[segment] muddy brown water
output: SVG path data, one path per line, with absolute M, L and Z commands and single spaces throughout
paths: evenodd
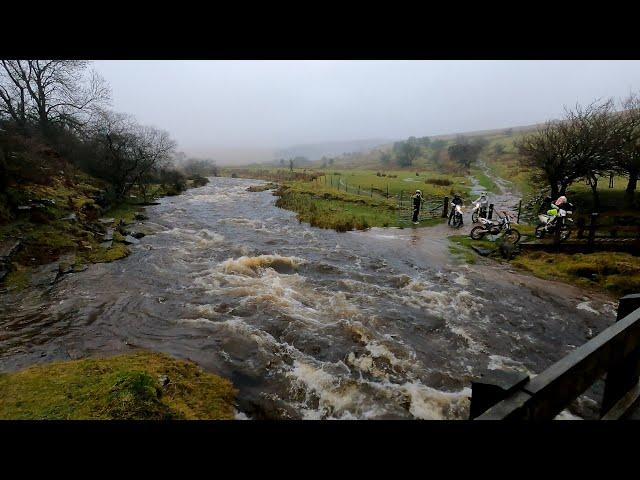
M 459 265 L 448 253 L 446 236 L 452 233 L 446 226 L 416 229 L 372 229 L 366 232 L 339 233 L 298 223 L 293 212 L 276 208 L 272 192 L 247 193 L 246 188 L 261 181 L 213 177 L 208 185 L 162 201 L 147 210 L 148 226 L 157 226 L 159 233 L 142 238 L 129 257 L 115 263 L 92 265 L 84 272 L 68 275 L 49 288 L 0 296 L 0 371 L 12 371 L 35 363 L 123 352 L 140 347 L 198 361 L 203 368 L 231 379 L 239 390 L 237 410 L 240 418 L 380 419 L 385 418 L 454 419 L 468 416 L 471 380 L 486 368 L 514 368 L 536 374 L 614 322 L 615 306 L 608 298 L 588 295 L 575 288 L 518 274 L 505 266 L 481 262 L 473 266 Z

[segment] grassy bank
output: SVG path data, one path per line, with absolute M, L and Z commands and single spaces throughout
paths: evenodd
M 305 182 L 294 182 L 280 187 L 275 194 L 279 196 L 275 206 L 296 212 L 298 220 L 316 227 L 334 229 L 338 231 L 361 230 L 374 226 L 387 227 L 398 224 L 395 206 L 391 201 L 356 196 L 320 187 L 313 189 Z
M 551 253 L 537 251 L 521 252 L 510 261 L 511 265 L 543 279 L 562 281 L 579 287 L 619 296 L 640 291 L 640 258 L 627 253 L 615 252 L 599 252 L 584 254 L 575 254 Z M 475 264 L 480 256 L 470 248 L 473 246 L 490 249 L 498 247 L 498 242 L 493 242 L 486 240 L 473 240 L 464 235 L 448 237 L 451 243 L 449 248 L 450 252 L 464 263 Z
M 450 242 L 449 249 L 450 253 L 460 260 L 462 263 L 475 264 L 479 258 L 478 254 L 471 249 L 472 245 L 479 248 L 493 249 L 497 246 L 496 242 L 492 242 L 488 240 L 472 240 L 468 235 L 456 235 L 447 237 Z
M 520 254 L 511 262 L 515 266 L 521 268 L 541 278 L 564 281 L 575 285 L 605 292 L 618 296 L 631 293 L 638 293 L 640 289 L 640 258 L 627 253 L 615 252 L 600 252 L 585 254 L 573 254 L 551 253 L 534 251 Z
M 233 404 L 236 392 L 229 380 L 204 372 L 194 363 L 174 359 L 164 354 L 149 352 L 138 352 L 108 358 L 96 359 L 92 358 L 73 361 L 37 365 L 15 373 L 0 375 L 0 419 L 106 419 L 234 419 Z
M 0 286 L 9 289 L 21 289 L 30 284 L 32 268 L 60 260 L 61 271 L 77 270 L 89 263 L 111 262 L 126 256 L 131 252 L 124 241 L 129 231 L 127 226 L 134 223 L 148 202 L 165 195 L 177 195 L 185 188 L 200 186 L 208 180 L 200 178 L 189 179 L 185 185 L 179 188 L 175 185 L 148 185 L 146 195 L 134 189 L 126 199 L 117 203 L 106 201 L 108 184 L 90 176 L 62 160 L 58 160 L 53 174 L 50 160 L 35 163 L 31 168 L 43 171 L 37 175 L 25 176 L 22 181 L 12 183 L 0 197 L 0 209 L 5 215 L 0 223 L 0 248 L 19 242 L 9 258 L 0 259 Z M 106 229 L 113 229 L 113 240 L 105 242 Z M 111 218 L 110 222 L 100 221 L 101 218 Z
M 310 168 L 306 169 L 256 168 L 225 169 L 223 174 L 231 176 L 277 181 L 281 186 L 276 193 L 279 197 L 276 206 L 297 212 L 299 220 L 316 227 L 334 229 L 338 231 L 363 230 L 372 227 L 401 227 L 410 225 L 410 213 L 405 212 L 402 218 L 398 215 L 398 197 L 402 196 L 405 205 L 417 188 L 421 190 L 425 199 L 430 202 L 441 202 L 447 196 L 451 197 L 455 191 L 468 198 L 471 183 L 465 176 L 445 175 L 423 167 L 400 170 L 328 169 Z M 429 226 L 442 222 L 440 218 L 428 218 L 421 221 L 419 226 Z M 250 191 L 258 191 L 271 188 L 271 186 L 259 187 L 250 187 Z

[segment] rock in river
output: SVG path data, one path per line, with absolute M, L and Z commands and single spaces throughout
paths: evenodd
M 130 235 L 127 235 L 124 239 L 124 243 L 127 244 L 138 244 L 139 242 L 139 240 Z

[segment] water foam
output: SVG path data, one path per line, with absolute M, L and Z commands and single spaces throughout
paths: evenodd
M 288 269 L 295 270 L 306 261 L 302 258 L 291 256 L 283 256 L 275 254 L 276 255 L 262 255 L 251 257 L 245 256 L 235 259 L 227 259 L 219 265 L 225 273 L 231 273 L 251 276 L 255 276 L 259 275 L 261 270 L 267 268 L 272 268 L 276 270 L 283 269 Z

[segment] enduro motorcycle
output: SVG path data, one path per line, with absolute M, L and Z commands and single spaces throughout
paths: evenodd
M 478 223 L 480 217 L 487 218 L 487 207 L 485 206 L 480 204 L 480 202 L 476 202 L 473 209 L 472 210 L 472 214 L 471 218 L 473 223 Z
M 451 220 L 451 226 L 455 228 L 460 228 L 463 224 L 463 210 L 461 205 L 457 205 L 453 203 L 451 203 L 452 208 L 454 208 L 454 211 L 453 216 Z
M 475 227 L 471 230 L 470 235 L 472 239 L 477 240 L 482 239 L 486 234 L 497 235 L 501 232 L 504 231 L 504 238 L 514 245 L 520 240 L 520 232 L 514 228 L 511 227 L 511 218 L 509 214 L 503 211 L 503 217 L 498 214 L 499 220 L 491 220 L 481 217 L 479 218 L 481 225 Z
M 538 215 L 540 222 L 536 227 L 535 232 L 535 237 L 541 239 L 545 237 L 545 235 L 555 235 L 558 229 L 560 242 L 568 239 L 571 234 L 571 224 L 573 220 L 567 216 L 572 214 L 573 205 L 564 203 L 563 208 L 558 207 L 550 209 L 544 214 Z

